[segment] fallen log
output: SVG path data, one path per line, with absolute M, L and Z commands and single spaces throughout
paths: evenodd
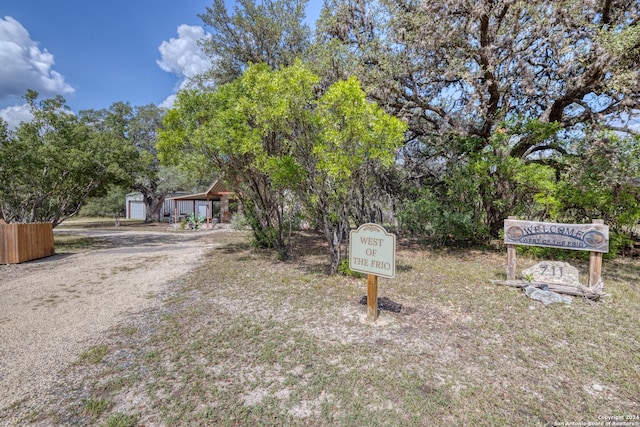
M 603 290 L 603 284 L 601 280 L 593 287 L 587 287 L 580 285 L 577 286 L 555 283 L 520 280 L 490 280 L 490 283 L 495 284 L 521 288 L 531 286 L 542 289 L 546 288 L 550 291 L 562 294 L 584 297 L 593 300 L 597 300 L 606 295 Z

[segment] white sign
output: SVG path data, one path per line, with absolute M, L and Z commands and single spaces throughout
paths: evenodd
M 361 225 L 357 230 L 350 232 L 349 262 L 351 270 L 383 277 L 390 278 L 395 277 L 395 260 L 396 238 L 394 234 L 387 233 L 385 229 L 377 224 L 369 223 Z

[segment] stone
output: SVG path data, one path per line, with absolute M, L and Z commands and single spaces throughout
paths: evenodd
M 526 269 L 522 270 L 521 276 L 523 280 L 533 282 L 540 282 L 573 286 L 580 287 L 579 273 L 577 269 L 566 262 L 554 261 L 543 261 L 535 265 Z
M 571 304 L 572 300 L 570 297 L 564 296 L 558 293 L 550 291 L 545 291 L 532 286 L 526 286 L 525 289 L 525 294 L 530 298 L 542 302 L 546 306 L 551 304 L 558 303 Z

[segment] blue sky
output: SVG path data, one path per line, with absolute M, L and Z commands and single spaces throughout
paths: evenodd
M 26 118 L 23 96 L 28 88 L 37 90 L 43 98 L 62 94 L 73 111 L 108 108 L 112 103 L 119 101 L 128 102 L 135 106 L 149 104 L 164 105 L 187 78 L 207 67 L 206 60 L 195 43 L 207 31 L 199 17 L 212 2 L 203 0 L 66 0 L 56 2 L 49 0 L 3 0 L 0 4 L 0 117 L 14 125 Z M 310 0 L 307 12 L 307 20 L 312 23 L 317 19 L 322 2 Z M 226 0 L 228 9 L 233 10 L 234 1 Z

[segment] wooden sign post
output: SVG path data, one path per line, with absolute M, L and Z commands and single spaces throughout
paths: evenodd
M 504 241 L 507 246 L 507 280 L 514 280 L 516 269 L 516 245 L 523 245 L 549 247 L 574 250 L 590 251 L 590 261 L 588 287 L 594 287 L 600 282 L 602 269 L 602 254 L 608 252 L 609 236 L 609 231 L 603 220 L 593 220 L 592 224 L 562 224 L 541 222 L 523 221 L 518 220 L 514 217 L 509 217 L 504 223 Z
M 356 230 L 350 232 L 349 255 L 349 265 L 352 270 L 368 274 L 367 320 L 373 322 L 377 320 L 378 314 L 378 276 L 390 278 L 395 277 L 395 252 L 396 242 L 395 235 L 386 232 L 384 228 L 376 224 L 368 223 L 362 225 Z
M 378 314 L 378 276 L 372 274 L 368 274 L 367 277 L 368 281 L 367 294 L 367 321 L 373 321 L 377 320 Z
M 591 251 L 590 256 L 589 273 L 588 286 L 592 287 L 598 284 L 601 279 L 602 267 L 603 252 L 599 251 Z M 604 226 L 604 220 L 593 220 L 593 224 L 595 224 Z M 607 233 L 606 237 L 607 247 L 607 253 L 608 251 L 608 226 L 607 229 Z

